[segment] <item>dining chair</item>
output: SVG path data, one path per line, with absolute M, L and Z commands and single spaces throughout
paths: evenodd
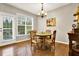
M 46 30 L 46 33 L 51 33 L 51 30 Z M 49 39 L 52 37 L 48 36 L 45 38 Z
M 51 33 L 51 30 L 46 30 L 46 32 Z
M 56 30 L 54 30 L 52 36 L 51 34 L 51 38 L 47 38 L 46 41 L 47 46 L 51 51 L 55 50 L 55 44 L 56 34 Z
M 39 45 L 38 45 L 40 42 L 37 36 L 36 35 L 37 32 L 35 30 L 31 30 L 33 31 L 30 31 L 30 36 L 31 44 L 31 48 L 34 48 L 36 50 L 37 47 L 38 49 Z

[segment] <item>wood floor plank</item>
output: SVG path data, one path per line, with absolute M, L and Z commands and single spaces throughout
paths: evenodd
M 51 52 L 50 50 L 36 50 L 35 52 L 31 50 L 31 47 L 29 42 L 25 41 L 26 42 L 22 42 L 14 44 L 9 45 L 2 47 L 0 47 L 0 56 L 68 56 L 68 49 L 69 51 L 68 45 L 64 44 L 58 43 L 55 44 L 55 51 Z

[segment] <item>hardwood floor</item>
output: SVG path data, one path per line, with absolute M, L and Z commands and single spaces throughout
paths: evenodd
M 50 50 L 36 50 L 35 52 L 31 50 L 31 47 L 29 42 L 22 42 L 14 44 L 13 44 L 1 47 L 0 48 L 0 56 L 68 56 L 68 45 L 59 43 L 56 43 L 55 47 L 55 51 L 51 52 Z

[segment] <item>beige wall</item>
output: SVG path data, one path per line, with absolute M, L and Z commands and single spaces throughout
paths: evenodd
M 49 29 L 54 30 L 56 29 L 57 30 L 56 41 L 59 41 L 68 43 L 68 37 L 67 33 L 72 30 L 72 26 L 74 18 L 73 14 L 75 13 L 75 9 L 77 8 L 78 4 L 76 4 L 72 3 L 74 4 L 69 4 L 65 6 L 58 8 L 49 12 L 48 11 L 48 15 L 47 18 L 46 18 L 42 19 L 38 18 L 39 23 L 38 21 L 38 30 L 40 31 L 41 30 L 42 32 L 43 29 L 46 30 L 46 19 L 48 18 L 55 17 L 56 17 L 56 27 L 49 28 Z

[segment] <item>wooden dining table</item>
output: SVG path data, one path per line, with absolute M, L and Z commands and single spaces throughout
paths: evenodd
M 45 39 L 47 39 L 47 36 L 51 37 L 51 33 L 36 33 L 36 37 L 37 35 L 40 39 L 41 37 L 42 43 L 43 43 L 42 48 L 45 49 Z

